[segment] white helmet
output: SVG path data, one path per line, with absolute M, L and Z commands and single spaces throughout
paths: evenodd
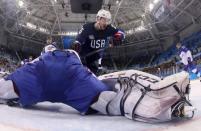
M 96 20 L 101 17 L 106 18 L 106 21 L 108 25 L 111 24 L 111 20 L 112 22 L 111 17 L 111 13 L 109 11 L 102 9 L 100 10 L 99 10 L 96 16 Z

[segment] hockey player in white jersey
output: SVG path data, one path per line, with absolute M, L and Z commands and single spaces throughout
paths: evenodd
M 199 77 L 201 76 L 201 75 L 198 69 L 195 64 L 194 64 L 192 55 L 191 51 L 179 42 L 176 46 L 178 50 L 178 54 L 181 59 L 181 61 L 184 65 L 184 70 L 188 72 L 192 72 L 196 74 L 198 78 Z

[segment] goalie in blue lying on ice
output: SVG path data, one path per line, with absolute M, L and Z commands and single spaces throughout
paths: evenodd
M 122 115 L 130 119 L 149 122 L 159 122 L 171 120 L 173 117 L 185 117 L 186 113 L 183 113 L 186 108 L 192 105 L 186 100 L 184 95 L 187 91 L 189 83 L 188 75 L 183 72 L 167 77 L 162 80 L 160 78 L 150 74 L 139 71 L 133 70 L 118 72 L 101 76 L 98 78 L 85 67 L 82 64 L 76 52 L 71 50 L 64 51 L 56 50 L 54 51 L 45 53 L 35 60 L 25 66 L 21 67 L 11 74 L 5 79 L 0 79 L 0 97 L 3 103 L 11 104 L 13 99 L 19 99 L 19 103 L 24 107 L 45 101 L 56 102 L 61 102 L 70 106 L 76 109 L 83 114 L 88 114 L 92 109 L 98 111 L 103 114 L 116 115 Z M 190 111 L 193 113 L 193 106 Z

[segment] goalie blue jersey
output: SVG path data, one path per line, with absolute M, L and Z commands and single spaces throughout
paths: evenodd
M 40 56 L 38 61 L 33 62 L 26 65 L 22 67 L 17 69 L 17 70 L 7 77 L 7 80 L 12 80 L 16 86 L 18 90 L 20 97 L 20 102 L 22 106 L 26 106 L 35 104 L 39 102 L 47 101 L 54 102 L 61 102 L 70 106 L 76 109 L 82 113 L 86 112 L 90 106 L 90 105 L 93 100 L 100 92 L 108 90 L 108 87 L 99 80 L 90 72 L 89 72 L 87 68 L 82 65 L 78 57 L 72 52 L 67 52 L 55 50 L 56 51 L 46 53 Z

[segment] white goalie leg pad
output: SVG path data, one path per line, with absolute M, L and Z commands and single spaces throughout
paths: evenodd
M 98 111 L 103 114 L 114 115 L 121 115 L 120 105 L 122 97 L 124 96 L 125 87 L 121 86 L 120 83 L 117 82 L 115 85 L 115 87 L 118 91 L 117 92 L 109 91 L 105 91 L 101 93 L 98 99 L 98 101 L 91 105 L 92 108 Z
M 175 90 L 174 85 L 176 85 L 178 89 L 183 94 L 186 90 L 187 85 L 188 87 L 189 81 L 188 74 L 184 72 L 183 72 L 173 75 L 169 76 L 158 82 L 150 86 L 150 88 L 156 91 L 150 91 L 146 92 L 141 100 L 139 99 L 141 98 L 143 93 L 140 89 L 144 89 L 141 86 L 137 85 L 133 88 L 131 93 L 126 100 L 124 106 L 125 116 L 130 119 L 133 119 L 141 121 L 152 122 L 159 122 L 168 121 L 172 119 L 171 115 L 171 106 L 181 99 L 181 97 L 177 91 Z M 136 108 L 134 108 L 136 105 L 137 101 L 139 101 L 139 103 Z M 162 89 L 163 90 L 158 90 L 158 89 Z
M 138 71 L 133 70 L 132 73 L 127 71 L 114 73 L 112 74 L 100 76 L 99 79 L 118 78 L 118 75 L 120 75 L 121 85 L 122 85 L 118 93 L 113 92 L 107 93 L 109 92 L 103 92 L 100 96 L 98 101 L 92 105 L 92 108 L 97 110 L 104 114 L 108 114 L 113 115 L 119 115 L 121 114 L 128 118 L 140 121 L 151 122 L 159 122 L 168 121 L 172 119 L 172 114 L 171 110 L 172 106 L 176 103 L 181 99 L 181 95 L 185 93 L 189 84 L 189 78 L 188 73 L 182 72 L 166 77 L 162 80 L 152 75 Z M 116 84 L 115 86 L 116 90 L 120 88 L 116 88 Z
M 11 80 L 0 79 L 0 98 L 3 99 L 9 99 L 18 98 L 18 95 L 15 93 L 13 84 Z
M 102 92 L 99 96 L 98 100 L 94 103 L 91 105 L 91 109 L 92 108 L 96 110 L 103 114 L 107 114 L 106 108 L 108 104 L 116 95 L 116 93 L 112 91 L 106 91 Z
M 112 91 L 105 91 L 101 93 L 98 99 L 98 101 L 91 105 L 91 109 L 92 108 L 98 111 L 103 114 L 114 115 L 121 115 L 120 106 L 120 102 L 123 96 L 124 92 L 123 88 L 122 90 L 117 93 Z

